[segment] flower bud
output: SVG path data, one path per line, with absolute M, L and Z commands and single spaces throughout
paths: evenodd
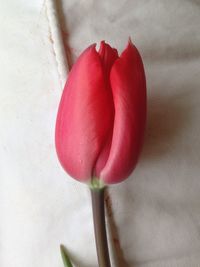
M 138 51 L 134 45 L 130 41 L 125 49 L 119 57 L 117 50 L 102 41 L 98 53 L 93 44 L 80 55 L 69 74 L 62 96 L 59 107 L 57 116 L 55 140 L 58 157 L 63 167 L 69 175 L 82 182 L 92 182 L 94 178 L 103 184 L 109 184 L 121 182 L 128 177 L 136 165 L 142 146 L 144 134 L 146 118 L 146 87 L 144 70 L 142 60 Z

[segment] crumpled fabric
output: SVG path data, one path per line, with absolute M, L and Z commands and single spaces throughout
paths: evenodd
M 130 35 L 142 55 L 146 71 L 148 94 L 148 117 L 145 141 L 139 164 L 130 178 L 121 184 L 110 186 L 107 198 L 108 214 L 114 222 L 113 228 L 118 261 L 113 259 L 113 267 L 195 267 L 200 265 L 200 188 L 199 168 L 200 148 L 200 125 L 199 121 L 200 107 L 200 74 L 200 36 L 199 32 L 200 18 L 200 0 L 176 0 L 172 2 L 161 0 L 85 1 L 63 1 L 58 2 L 58 13 L 67 54 L 69 68 L 82 50 L 92 43 L 105 40 L 122 52 Z M 57 110 L 62 91 L 45 5 L 43 1 L 9 0 L 1 3 L 0 16 L 0 30 L 1 34 L 0 51 L 0 189 L 0 267 L 24 267 L 63 267 L 58 244 L 63 243 L 68 249 L 75 266 L 88 267 L 97 266 L 90 198 L 90 193 L 86 186 L 71 179 L 60 166 L 55 152 L 54 141 L 54 129 Z

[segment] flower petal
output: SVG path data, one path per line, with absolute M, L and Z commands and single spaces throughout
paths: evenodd
M 143 141 L 146 117 L 146 87 L 144 70 L 142 60 L 136 47 L 129 40 L 129 44 L 118 60 L 116 60 L 111 70 L 110 78 L 113 95 L 115 111 L 114 125 L 112 141 L 109 157 L 104 168 L 100 173 L 100 177 L 106 184 L 116 183 L 121 181 L 128 177 L 136 165 Z
M 106 41 L 101 41 L 99 52 L 101 59 L 103 67 L 104 73 L 105 82 L 110 93 L 110 97 L 113 98 L 110 83 L 110 73 L 112 66 L 117 58 L 118 58 L 118 54 L 117 50 L 106 43 L 104 42 Z M 111 145 L 113 128 L 113 121 L 110 127 L 109 135 L 107 136 L 107 140 L 101 152 L 98 157 L 95 168 L 95 172 L 94 173 L 96 177 L 99 177 L 100 172 L 103 168 L 105 165 L 109 155 Z M 114 116 L 114 105 L 112 101 L 111 106 L 112 112 L 112 116 Z
M 104 42 L 106 41 L 101 41 L 99 52 L 98 52 L 101 58 L 103 65 L 104 72 L 107 79 L 108 79 L 108 83 L 110 83 L 109 79 L 110 73 L 111 68 L 114 62 L 118 57 L 118 53 L 116 49 L 111 47 L 111 46 L 106 43 Z
M 65 170 L 73 177 L 80 181 L 87 181 L 92 177 L 95 164 L 98 156 L 105 144 L 110 131 L 110 128 L 113 123 L 113 106 L 111 94 L 108 89 L 105 83 L 101 58 L 95 49 L 95 45 L 92 45 L 82 53 L 73 67 L 69 75 L 68 80 L 65 86 L 59 107 L 56 126 L 56 135 L 55 137 L 57 153 L 60 161 Z

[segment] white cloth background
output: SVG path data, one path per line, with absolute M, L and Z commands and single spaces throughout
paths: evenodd
M 148 93 L 148 122 L 145 143 L 139 164 L 131 177 L 122 184 L 110 187 L 112 206 L 125 261 L 120 267 L 200 267 L 200 119 L 200 60 L 200 0 L 183 0 L 167 1 L 161 0 L 83 1 L 63 1 L 58 1 L 61 25 L 68 54 L 68 63 L 75 59 L 83 49 L 91 43 L 98 42 L 103 39 L 122 51 L 126 44 L 129 35 L 142 54 L 146 70 Z M 63 266 L 59 252 L 59 244 L 63 243 L 69 250 L 78 267 L 92 267 L 97 265 L 89 190 L 86 187 L 70 178 L 62 169 L 57 159 L 54 146 L 54 128 L 57 109 L 62 90 L 53 45 L 54 41 L 50 33 L 44 2 L 40 0 L 35 1 L 13 0 L 4 1 L 0 0 L 0 7 L 0 142 L 0 267 L 59 267 Z

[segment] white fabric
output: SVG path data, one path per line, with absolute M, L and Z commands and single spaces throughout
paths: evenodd
M 123 253 L 117 256 L 126 260 L 117 267 L 200 267 L 200 180 L 199 176 L 200 142 L 199 138 L 200 130 L 199 116 L 200 112 L 200 61 L 200 1 L 183 0 L 167 1 L 161 0 L 85 1 L 72 1 L 59 1 L 59 15 L 69 53 L 68 62 L 75 59 L 83 49 L 91 43 L 104 39 L 122 52 L 130 35 L 142 54 L 146 70 L 148 93 L 148 124 L 144 148 L 137 168 L 128 180 L 121 184 L 110 187 L 113 211 Z M 8 0 L 1 1 L 0 16 L 0 123 L 0 244 L 0 267 L 59 267 L 63 266 L 59 251 L 59 244 L 63 243 L 69 250 L 77 266 L 86 267 L 97 266 L 90 199 L 87 187 L 71 179 L 62 169 L 57 159 L 54 146 L 54 128 L 57 109 L 61 94 L 60 79 L 54 50 L 44 3 L 43 1 Z

